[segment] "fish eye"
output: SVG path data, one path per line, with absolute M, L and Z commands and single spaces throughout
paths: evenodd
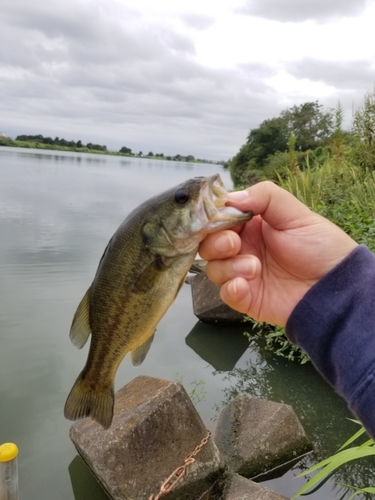
M 189 192 L 184 189 L 181 189 L 177 190 L 174 196 L 174 198 L 177 203 L 182 205 L 187 203 L 189 201 L 190 197 L 190 196 Z

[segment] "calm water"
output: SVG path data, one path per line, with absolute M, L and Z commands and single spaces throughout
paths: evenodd
M 88 346 L 79 351 L 70 343 L 68 332 L 77 305 L 91 282 L 106 244 L 125 216 L 142 201 L 193 176 L 220 173 L 226 186 L 231 188 L 230 175 L 220 167 L 83 154 L 0 148 L 0 444 L 11 440 L 19 446 L 20 495 L 22 500 L 105 500 L 105 495 L 80 460 L 68 436 L 71 423 L 63 418 L 63 407 L 69 390 L 85 363 Z M 257 344 L 248 345 L 240 330 L 205 326 L 198 323 L 192 312 L 190 288 L 185 284 L 177 299 L 159 325 L 153 345 L 144 363 L 135 369 L 126 357 L 116 376 L 116 389 L 120 388 L 139 374 L 174 380 L 181 379 L 189 393 L 201 379 L 206 395 L 197 407 L 208 428 L 213 430 L 218 408 L 237 394 L 247 394 L 293 405 L 313 443 L 320 458 L 333 452 L 358 428 L 344 418 L 349 415 L 344 404 L 308 365 L 301 367 L 264 352 Z M 368 466 L 353 466 L 335 479 L 359 486 L 369 484 L 372 471 Z M 292 496 L 303 483 L 293 479 L 297 470 L 267 484 L 287 496 Z M 337 499 L 342 493 L 331 481 L 310 498 L 317 499 Z

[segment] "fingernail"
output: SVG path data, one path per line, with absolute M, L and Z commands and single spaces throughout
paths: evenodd
M 222 253 L 227 253 L 234 249 L 234 242 L 232 238 L 229 234 L 223 234 L 216 239 L 214 243 L 214 246 L 216 250 Z
M 229 283 L 227 289 L 230 296 L 235 297 L 236 297 L 237 293 L 236 279 L 232 279 Z
M 249 198 L 249 194 L 248 190 L 244 190 L 240 191 L 237 191 L 228 193 L 228 201 L 240 202 L 244 202 L 248 200 Z
M 244 258 L 236 259 L 233 264 L 233 269 L 235 273 L 244 277 L 250 278 L 254 276 L 256 269 L 256 263 L 253 258 L 246 257 L 242 257 Z

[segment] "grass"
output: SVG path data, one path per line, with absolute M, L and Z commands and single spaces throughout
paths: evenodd
M 326 459 L 320 462 L 298 476 L 299 477 L 305 476 L 320 469 L 322 469 L 300 489 L 292 498 L 292 500 L 298 498 L 302 495 L 306 495 L 308 491 L 315 487 L 316 489 L 338 468 L 351 461 L 375 455 L 375 440 L 369 439 L 360 445 L 352 447 L 348 446 L 365 434 L 366 430 L 362 427 L 341 446 L 337 453 Z M 355 492 L 347 500 L 351 500 L 356 496 L 361 494 L 375 494 L 375 487 L 358 488 L 348 485 L 339 483 L 340 485 Z M 360 425 L 360 422 L 350 419 Z

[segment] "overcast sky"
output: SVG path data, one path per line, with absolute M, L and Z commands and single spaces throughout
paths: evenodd
M 20 134 L 35 134 L 104 144 L 113 151 L 125 145 L 134 152 L 191 155 L 214 160 L 227 159 L 235 154 L 245 141 L 249 130 L 291 106 L 317 100 L 327 108 L 335 107 L 339 100 L 346 111 L 346 124 L 351 122 L 352 110 L 360 106 L 365 93 L 375 88 L 375 0 L 63 0 L 0 0 L 0 131 L 14 138 Z

